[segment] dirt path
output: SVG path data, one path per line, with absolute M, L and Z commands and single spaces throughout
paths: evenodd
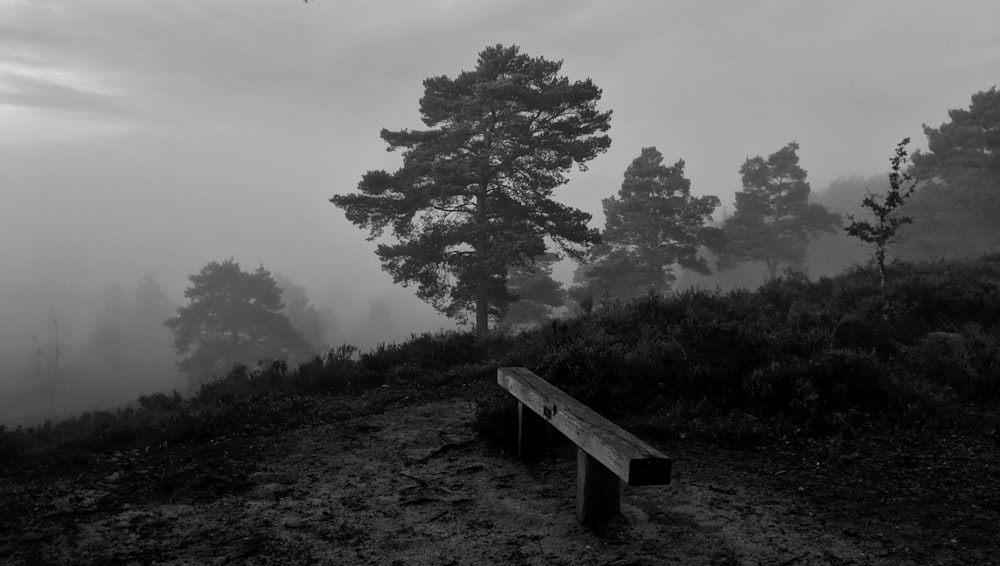
M 302 564 L 461 565 L 465 564 L 626 565 L 655 564 L 770 565 L 783 566 L 908 563 L 889 559 L 876 540 L 844 532 L 829 532 L 797 497 L 767 490 L 746 471 L 721 469 L 718 461 L 677 458 L 675 483 L 665 487 L 623 488 L 622 517 L 595 531 L 577 525 L 574 514 L 575 460 L 571 454 L 527 466 L 485 445 L 471 430 L 475 404 L 465 398 L 394 407 L 379 414 L 311 424 L 267 437 L 247 436 L 192 448 L 118 454 L 89 464 L 86 472 L 41 485 L 26 477 L 0 488 L 8 502 L 8 521 L 0 521 L 0 564 Z

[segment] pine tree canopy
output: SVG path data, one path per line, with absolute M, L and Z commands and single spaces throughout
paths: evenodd
M 576 283 L 592 286 L 591 292 L 601 296 L 606 294 L 614 298 L 627 298 L 645 295 L 650 291 L 667 292 L 676 278 L 673 271 L 676 266 L 707 274 L 709 270 L 706 260 L 698 255 L 699 249 L 712 239 L 716 230 L 707 225 L 720 202 L 717 197 L 710 195 L 699 197 L 691 195 L 691 181 L 684 176 L 684 161 L 680 160 L 670 167 L 663 164 L 663 155 L 654 147 L 647 147 L 627 168 L 618 195 L 602 200 L 606 222 L 601 245 L 594 249 L 591 263 L 582 267 L 583 273 Z
M 418 296 L 446 315 L 464 321 L 474 312 L 477 331 L 486 333 L 489 317 L 498 317 L 513 299 L 506 287 L 508 269 L 546 253 L 549 241 L 573 257 L 579 257 L 599 239 L 597 231 L 586 227 L 591 215 L 555 201 L 554 190 L 568 181 L 567 175 L 574 165 L 585 170 L 584 164 L 609 148 L 610 111 L 602 112 L 596 107 L 602 92 L 589 79 L 573 82 L 560 75 L 561 63 L 522 54 L 517 46 L 496 46 L 481 51 L 476 68 L 452 78 L 443 75 L 426 79 L 419 107 L 425 129 L 380 132 L 390 151 L 402 150 L 403 166 L 392 173 L 383 170 L 367 171 L 354 193 L 334 196 L 330 201 L 345 211 L 348 220 L 369 232 L 369 240 L 383 237 L 388 229 L 394 241 L 380 242 L 376 253 L 397 284 L 416 285 Z
M 834 233 L 841 222 L 839 215 L 829 212 L 824 206 L 809 202 L 810 188 L 805 170 L 800 167 L 798 154 L 799 144 L 792 142 L 765 159 L 759 156 L 747 160 L 741 168 L 743 190 L 736 193 L 734 214 L 723 223 L 725 240 L 718 249 L 722 267 L 744 262 L 764 262 L 771 278 L 777 277 L 778 266 L 783 264 L 798 268 L 803 265 L 809 241 L 823 232 Z
M 307 354 L 308 345 L 282 312 L 281 291 L 269 272 L 261 266 L 252 272 L 243 272 L 238 263 L 230 259 L 221 263 L 213 261 L 189 277 L 192 285 L 183 293 L 190 303 L 177 309 L 177 315 L 167 320 L 166 325 L 174 332 L 174 349 L 182 358 L 177 365 L 190 376 L 193 384 L 203 383 L 212 378 L 226 373 L 237 363 L 252 364 L 262 359 Z

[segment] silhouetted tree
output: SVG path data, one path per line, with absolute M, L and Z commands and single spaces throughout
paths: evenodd
M 989 90 L 973 94 L 969 109 L 953 109 L 948 112 L 951 121 L 936 128 L 922 126 L 928 141 L 928 152 L 915 151 L 912 156 L 911 174 L 922 181 L 921 189 L 908 204 L 907 211 L 920 228 L 900 230 L 900 243 L 896 250 L 902 255 L 920 258 L 974 256 L 1000 250 L 1000 128 L 1000 91 L 994 86 Z
M 65 326 L 54 307 L 52 307 L 50 317 L 46 323 L 47 342 L 43 344 L 36 336 L 29 336 L 32 343 L 32 369 L 33 377 L 37 380 L 35 385 L 45 392 L 49 400 L 51 413 L 57 410 L 57 392 L 62 386 L 64 357 L 66 353 L 70 333 L 65 330 Z
M 856 239 L 848 235 L 844 229 L 831 234 L 821 234 L 809 243 L 803 269 L 811 277 L 834 276 L 868 259 L 869 255 Z M 813 192 L 810 198 L 811 202 L 821 204 L 830 211 L 839 214 L 843 219 L 847 214 L 863 215 L 866 211 L 862 206 L 862 199 L 870 192 L 883 193 L 889 188 L 887 176 L 882 174 L 867 176 L 855 175 L 841 176 L 833 180 L 825 189 Z
M 566 293 L 561 283 L 552 278 L 553 264 L 559 257 L 554 254 L 546 254 L 530 264 L 516 265 L 510 268 L 508 280 L 508 291 L 517 298 L 509 307 L 501 321 L 502 326 L 509 328 L 537 326 L 550 320 L 556 308 L 565 305 Z
M 237 363 L 252 363 L 267 357 L 284 357 L 308 354 L 303 338 L 292 326 L 287 316 L 282 313 L 281 291 L 268 271 L 261 266 L 252 272 L 243 272 L 237 262 L 230 259 L 222 263 L 211 262 L 189 278 L 192 284 L 184 293 L 190 303 L 177 309 L 177 315 L 167 320 L 166 325 L 174 332 L 174 349 L 182 358 L 177 365 L 192 378 L 192 385 L 203 382 L 228 371 Z
M 165 326 L 165 321 L 177 311 L 177 305 L 164 291 L 152 274 L 145 274 L 137 281 L 132 294 L 133 303 L 132 308 L 133 319 L 130 331 L 130 371 L 136 373 L 129 379 L 147 392 L 150 387 L 171 389 L 181 382 L 171 345 L 173 337 L 170 329 Z
M 606 221 L 601 244 L 592 251 L 590 263 L 579 267 L 582 272 L 577 281 L 601 296 L 607 294 L 614 298 L 630 298 L 645 295 L 651 291 L 661 293 L 668 292 L 676 278 L 673 270 L 676 265 L 705 275 L 711 272 L 706 260 L 698 255 L 699 248 L 722 237 L 720 231 L 709 226 L 711 215 L 720 203 L 718 198 L 710 195 L 699 197 L 691 196 L 691 181 L 684 176 L 684 161 L 680 160 L 670 167 L 663 165 L 663 155 L 653 147 L 647 147 L 627 168 L 618 196 L 602 200 Z
M 168 297 L 152 274 L 145 274 L 138 281 L 133 291 L 132 324 L 129 332 L 132 338 L 133 347 L 146 361 L 149 366 L 159 366 L 166 356 L 170 356 L 171 333 L 164 323 L 177 311 L 177 305 Z
M 903 169 L 908 159 L 906 145 L 911 141 L 907 137 L 897 145 L 894 156 L 891 160 L 891 171 L 889 175 L 890 188 L 885 195 L 868 193 L 862 201 L 862 206 L 871 212 L 874 223 L 866 221 L 857 221 L 852 213 L 846 216 L 851 222 L 846 228 L 847 233 L 874 247 L 873 258 L 879 273 L 881 290 L 885 288 L 886 254 L 888 246 L 892 243 L 900 226 L 913 222 L 911 218 L 898 214 L 898 210 L 915 191 L 918 182 Z
M 134 307 L 134 314 L 138 327 L 151 330 L 155 329 L 158 336 L 162 334 L 164 322 L 176 311 L 177 305 L 166 294 L 153 275 L 148 273 L 138 280 L 133 291 Z
M 330 331 L 333 324 L 333 319 L 331 311 L 327 309 L 319 310 L 312 305 L 304 287 L 279 274 L 274 274 L 274 279 L 282 291 L 282 301 L 285 305 L 282 311 L 289 319 L 293 326 L 303 337 L 309 347 L 310 351 L 316 352 L 331 347 L 329 340 Z
M 743 190 L 736 193 L 734 214 L 723 222 L 724 242 L 715 246 L 720 259 L 720 269 L 742 262 L 764 262 L 770 278 L 775 278 L 782 263 L 801 269 L 810 239 L 824 232 L 833 233 L 840 224 L 840 217 L 821 205 L 809 203 L 810 186 L 806 179 L 808 173 L 799 166 L 798 143 L 792 142 L 765 159 L 759 156 L 747 160 L 741 168 Z
M 100 365 L 100 369 L 106 373 L 119 374 L 123 368 L 123 360 L 128 347 L 126 343 L 129 335 L 131 319 L 131 309 L 125 292 L 119 284 L 112 284 L 106 289 L 104 305 L 98 317 L 96 325 L 88 341 L 87 349 Z
M 586 228 L 591 215 L 552 200 L 554 189 L 567 182 L 566 174 L 575 164 L 581 167 L 609 147 L 610 112 L 598 112 L 597 105 L 602 93 L 590 80 L 572 82 L 560 75 L 561 63 L 521 54 L 518 47 L 497 45 L 480 52 L 476 68 L 452 78 L 441 76 L 426 79 L 419 109 L 428 130 L 381 130 L 390 150 L 403 149 L 403 166 L 395 172 L 367 171 L 358 186 L 358 193 L 334 196 L 331 201 L 346 212 L 348 220 L 369 231 L 369 240 L 382 236 L 387 227 L 398 242 L 378 245 L 377 253 L 384 268 L 397 283 L 417 285 L 417 295 L 447 316 L 464 321 L 474 312 L 477 334 L 487 333 L 490 316 L 498 317 L 513 299 L 506 286 L 509 267 L 546 253 L 546 240 L 551 240 L 572 257 L 581 257 L 587 247 L 599 241 L 597 231 Z
M 171 347 L 172 335 L 164 323 L 176 310 L 176 306 L 167 296 L 151 274 L 146 274 L 138 280 L 132 292 L 128 293 L 118 284 L 110 285 L 105 294 L 104 304 L 88 339 L 83 369 L 89 371 L 92 379 L 103 383 L 117 394 L 134 393 L 147 393 L 156 389 L 176 387 L 180 379 Z

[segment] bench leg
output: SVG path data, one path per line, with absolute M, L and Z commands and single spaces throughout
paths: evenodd
M 620 478 L 606 467 L 583 450 L 578 448 L 577 465 L 577 516 L 579 521 L 584 524 L 595 524 L 620 513 Z
M 518 455 L 525 460 L 539 460 L 547 453 L 551 446 L 553 429 L 549 422 L 522 403 L 518 401 Z

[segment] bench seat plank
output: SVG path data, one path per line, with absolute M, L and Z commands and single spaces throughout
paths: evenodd
M 670 484 L 672 460 L 647 444 L 525 368 L 507 368 L 498 369 L 498 384 L 503 387 L 522 403 L 547 421 L 580 448 L 628 484 L 633 486 Z

